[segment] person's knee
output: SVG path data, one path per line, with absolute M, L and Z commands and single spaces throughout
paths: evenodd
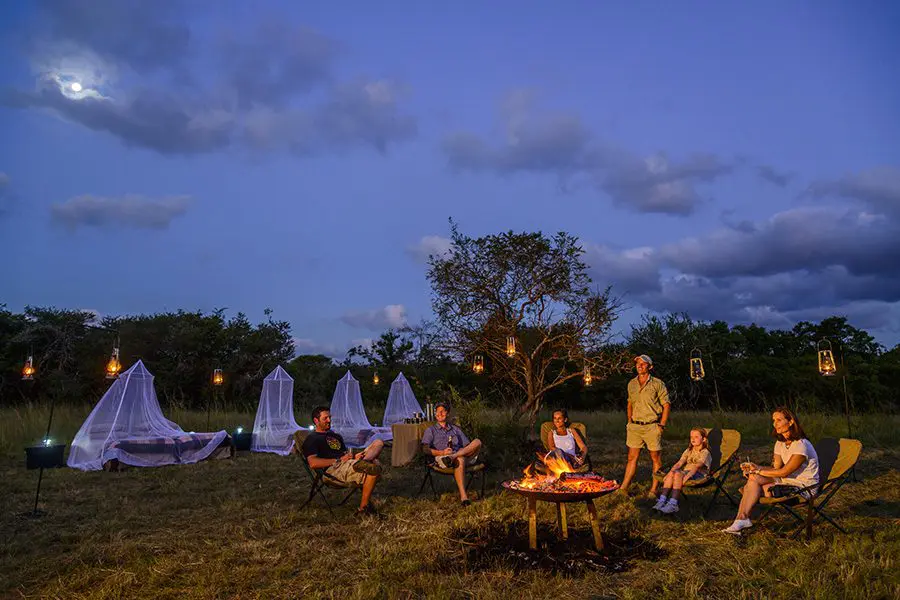
M 476 438 L 470 444 L 473 449 L 477 450 L 481 448 L 483 444 L 482 444 L 481 440 Z

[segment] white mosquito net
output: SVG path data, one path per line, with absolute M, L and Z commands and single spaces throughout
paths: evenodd
M 187 433 L 176 424 L 163 416 L 155 391 L 153 376 L 139 360 L 116 379 L 91 412 L 72 442 L 67 464 L 71 467 L 83 470 L 100 470 L 106 462 L 115 459 L 128 465 L 146 467 L 198 462 L 210 456 L 228 436 L 225 431 L 210 433 Z
M 281 366 L 277 366 L 264 380 L 257 413 L 253 429 L 251 450 L 258 452 L 268 452 L 284 455 L 290 454 L 293 444 L 293 435 L 301 427 L 296 423 L 293 411 L 293 380 L 290 376 Z
M 418 402 L 408 381 L 401 372 L 392 383 L 385 410 L 384 417 L 384 426 L 390 426 L 395 423 L 402 423 L 406 418 L 411 417 L 418 412 L 424 412 Z
M 377 437 L 386 441 L 392 439 L 390 427 L 381 427 L 377 428 L 370 424 L 364 410 L 359 383 L 348 370 L 345 376 L 337 383 L 329 411 L 331 416 L 331 429 L 341 435 L 348 446 L 359 447 L 366 445 Z

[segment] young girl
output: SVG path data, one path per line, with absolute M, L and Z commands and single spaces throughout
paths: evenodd
M 661 494 L 653 508 L 667 514 L 679 511 L 678 503 L 682 488 L 685 482 L 694 479 L 702 479 L 708 475 L 712 460 L 711 454 L 708 448 L 707 433 L 704 429 L 695 428 L 690 431 L 690 445 L 683 453 L 680 458 L 666 475 Z

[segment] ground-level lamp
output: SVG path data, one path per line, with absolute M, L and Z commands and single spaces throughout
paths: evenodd
M 213 389 L 207 404 L 207 416 L 206 429 L 208 432 L 210 424 L 211 408 L 213 398 L 217 394 L 224 382 L 224 377 L 222 369 L 218 368 L 214 368 L 211 381 Z
M 484 357 L 480 354 L 475 354 L 473 361 L 473 369 L 474 373 L 479 374 L 483 373 L 484 369 Z
M 506 340 L 506 353 L 508 357 L 513 357 L 516 353 L 516 340 L 515 336 L 508 336 Z

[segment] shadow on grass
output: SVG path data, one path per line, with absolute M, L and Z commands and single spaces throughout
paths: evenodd
M 602 554 L 594 550 L 592 533 L 589 529 L 569 529 L 569 539 L 565 541 L 559 540 L 555 528 L 548 524 L 538 524 L 538 551 L 529 550 L 527 525 L 522 523 L 502 523 L 494 522 L 475 529 L 458 529 L 451 532 L 450 538 L 461 545 L 460 559 L 451 566 L 454 571 L 465 574 L 508 568 L 516 573 L 540 570 L 553 575 L 578 576 L 590 571 L 610 573 L 622 573 L 632 568 L 635 560 L 657 561 L 666 557 L 668 553 L 654 543 L 641 537 L 629 535 L 603 535 L 605 550 Z

